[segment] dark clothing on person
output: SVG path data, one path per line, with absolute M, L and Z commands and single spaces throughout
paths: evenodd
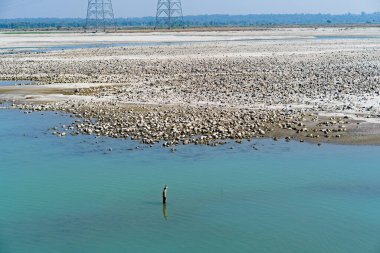
M 167 202 L 167 186 L 165 186 L 162 193 L 163 200 L 163 204 L 166 204 Z

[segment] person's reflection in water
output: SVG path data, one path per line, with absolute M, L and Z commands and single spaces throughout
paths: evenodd
M 168 220 L 167 205 L 165 204 L 163 204 L 163 216 L 166 222 Z

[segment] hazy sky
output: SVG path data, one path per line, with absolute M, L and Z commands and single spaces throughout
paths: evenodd
M 353 13 L 368 12 L 376 12 L 380 11 L 380 0 L 182 0 L 184 15 L 211 14 L 251 14 L 274 13 L 345 13 L 349 12 Z M 87 5 L 87 0 L 0 0 L 0 18 L 43 17 L 85 17 Z M 155 11 L 157 0 L 112 0 L 116 17 L 132 17 L 151 16 L 155 15 Z

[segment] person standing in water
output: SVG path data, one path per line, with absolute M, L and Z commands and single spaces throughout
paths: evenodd
M 163 201 L 164 206 L 167 202 L 167 192 L 168 188 L 167 185 L 165 185 L 162 193 Z

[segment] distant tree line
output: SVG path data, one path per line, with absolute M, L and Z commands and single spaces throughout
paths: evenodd
M 324 14 L 265 14 L 243 15 L 208 15 L 184 16 L 184 27 L 214 27 L 237 26 L 260 26 L 283 25 L 319 25 L 370 24 L 380 24 L 380 12 L 375 13 L 347 14 L 338 15 Z M 22 18 L 20 19 L 0 19 L 0 29 L 57 29 L 57 30 L 70 28 L 75 29 L 82 28 L 86 25 L 86 20 L 81 18 Z M 155 27 L 155 17 L 143 17 L 141 18 L 118 18 L 114 20 L 116 27 L 129 27 L 144 28 Z

